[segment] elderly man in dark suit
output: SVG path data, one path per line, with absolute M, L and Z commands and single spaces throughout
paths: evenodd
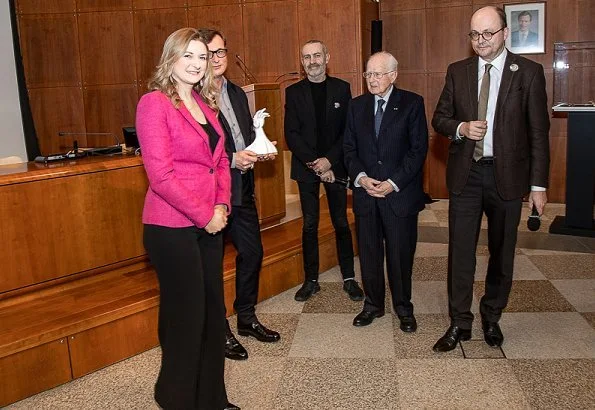
M 422 171 L 428 149 L 428 132 L 422 96 L 397 88 L 393 84 L 397 78 L 398 61 L 389 53 L 380 51 L 369 58 L 364 75 L 369 92 L 352 100 L 348 111 L 344 142 L 345 159 L 349 175 L 354 181 L 353 201 L 363 286 L 366 294 L 363 310 L 353 321 L 353 326 L 366 326 L 385 313 L 384 257 L 386 252 L 387 274 L 393 302 L 393 308 L 400 320 L 400 328 L 405 332 L 413 332 L 418 329 L 411 302 L 412 268 L 417 239 L 418 214 L 424 207 L 424 199 Z
M 514 257 L 523 196 L 529 192 L 529 208 L 534 206 L 541 216 L 547 199 L 545 189 L 548 183 L 549 155 L 549 122 L 544 72 L 541 65 L 507 51 L 503 44 L 509 34 L 503 9 L 489 6 L 480 9 L 472 15 L 470 38 L 476 56 L 451 64 L 447 71 L 445 85 L 435 111 L 432 123 L 435 130 L 451 139 L 446 177 L 450 194 L 449 215 L 449 242 L 448 291 L 451 325 L 444 336 L 434 345 L 434 350 L 439 352 L 453 350 L 459 341 L 470 339 L 473 316 L 470 310 L 473 296 L 473 286 L 476 263 L 476 249 L 483 212 L 488 217 L 488 245 L 490 254 L 484 295 L 481 299 L 480 310 L 485 341 L 491 346 L 500 346 L 504 338 L 498 323 L 507 303 L 512 284 Z
M 262 342 L 275 342 L 281 339 L 279 333 L 266 328 L 257 318 L 255 311 L 258 293 L 259 275 L 263 257 L 263 250 L 257 211 L 254 199 L 254 165 L 259 159 L 255 153 L 244 149 L 254 141 L 255 137 L 251 116 L 246 95 L 242 89 L 224 77 L 227 66 L 227 51 L 225 38 L 220 31 L 209 29 L 200 29 L 200 33 L 212 55 L 212 64 L 215 81 L 221 92 L 217 103 L 222 113 L 220 117 L 226 136 L 226 149 L 230 158 L 231 167 L 232 189 L 231 195 L 232 210 L 225 233 L 231 240 L 237 250 L 236 263 L 236 297 L 234 303 L 234 308 L 237 314 L 237 323 L 238 333 L 243 336 L 251 336 Z M 248 359 L 248 353 L 235 337 L 227 322 L 226 345 L 225 353 L 227 358 L 237 360 Z
M 343 287 L 352 300 L 363 300 L 363 292 L 354 278 L 354 257 L 351 233 L 347 217 L 347 196 L 345 187 L 334 183 L 335 178 L 345 178 L 346 174 L 343 163 L 342 138 L 345 122 L 345 116 L 351 96 L 350 87 L 347 82 L 327 75 L 326 70 L 330 55 L 324 43 L 318 40 L 310 40 L 301 49 L 301 59 L 307 78 L 291 86 L 286 89 L 285 122 L 284 126 L 287 145 L 292 153 L 291 178 L 297 180 L 303 217 L 302 244 L 305 279 L 303 286 L 296 292 L 295 301 L 305 301 L 321 289 L 318 283 L 319 267 L 318 232 L 319 216 L 319 199 L 320 181 L 324 183 L 332 223 L 335 231 L 338 260 L 344 282 Z

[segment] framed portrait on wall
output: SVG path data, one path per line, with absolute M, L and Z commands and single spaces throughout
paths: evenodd
M 545 53 L 545 39 L 546 35 L 545 16 L 545 2 L 537 2 L 534 3 L 505 4 L 504 9 L 506 16 L 510 33 L 505 43 L 507 48 L 511 51 L 518 54 L 534 54 Z

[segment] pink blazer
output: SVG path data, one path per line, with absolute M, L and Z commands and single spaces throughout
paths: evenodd
M 136 117 L 136 128 L 149 185 L 145 200 L 142 219 L 143 223 L 171 227 L 186 227 L 194 225 L 201 228 L 207 225 L 214 213 L 214 205 L 225 204 L 230 211 L 230 164 L 224 149 L 225 138 L 216 114 L 202 99 L 197 93 L 193 92 L 194 97 L 208 120 L 220 135 L 215 151 L 211 154 L 208 135 L 191 115 L 182 102 L 177 110 L 167 96 L 156 90 L 143 96 L 138 103 Z

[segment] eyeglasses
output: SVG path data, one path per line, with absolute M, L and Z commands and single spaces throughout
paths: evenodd
M 393 71 L 383 72 L 385 73 L 375 72 L 364 72 L 363 75 L 364 78 L 368 79 L 372 77 L 376 78 L 374 79 L 379 79 L 383 77 L 385 75 L 397 71 L 395 70 L 391 70 Z
M 480 35 L 484 40 L 488 41 L 491 40 L 493 36 L 504 29 L 506 27 L 502 27 L 502 28 L 494 32 L 488 32 L 488 31 L 480 33 L 476 31 L 471 31 L 468 35 L 471 39 L 471 40 L 475 41 L 479 40 Z
M 228 51 L 229 50 L 225 48 L 221 48 L 213 51 L 209 51 L 209 58 L 212 59 L 215 55 L 219 58 L 223 58 L 226 57 Z

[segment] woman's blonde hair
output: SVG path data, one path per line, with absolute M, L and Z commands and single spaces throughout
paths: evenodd
M 184 54 L 187 50 L 189 43 L 194 40 L 203 43 L 208 51 L 207 45 L 196 29 L 192 28 L 182 28 L 169 35 L 164 44 L 162 54 L 159 63 L 148 84 L 149 90 L 158 90 L 168 96 L 176 108 L 180 105 L 181 99 L 176 88 L 177 83 L 172 74 L 174 65 Z M 216 98 L 218 91 L 214 82 L 214 78 L 210 58 L 207 62 L 207 68 L 204 76 L 202 80 L 193 87 L 204 99 L 208 106 L 218 111 L 218 107 L 216 102 Z

